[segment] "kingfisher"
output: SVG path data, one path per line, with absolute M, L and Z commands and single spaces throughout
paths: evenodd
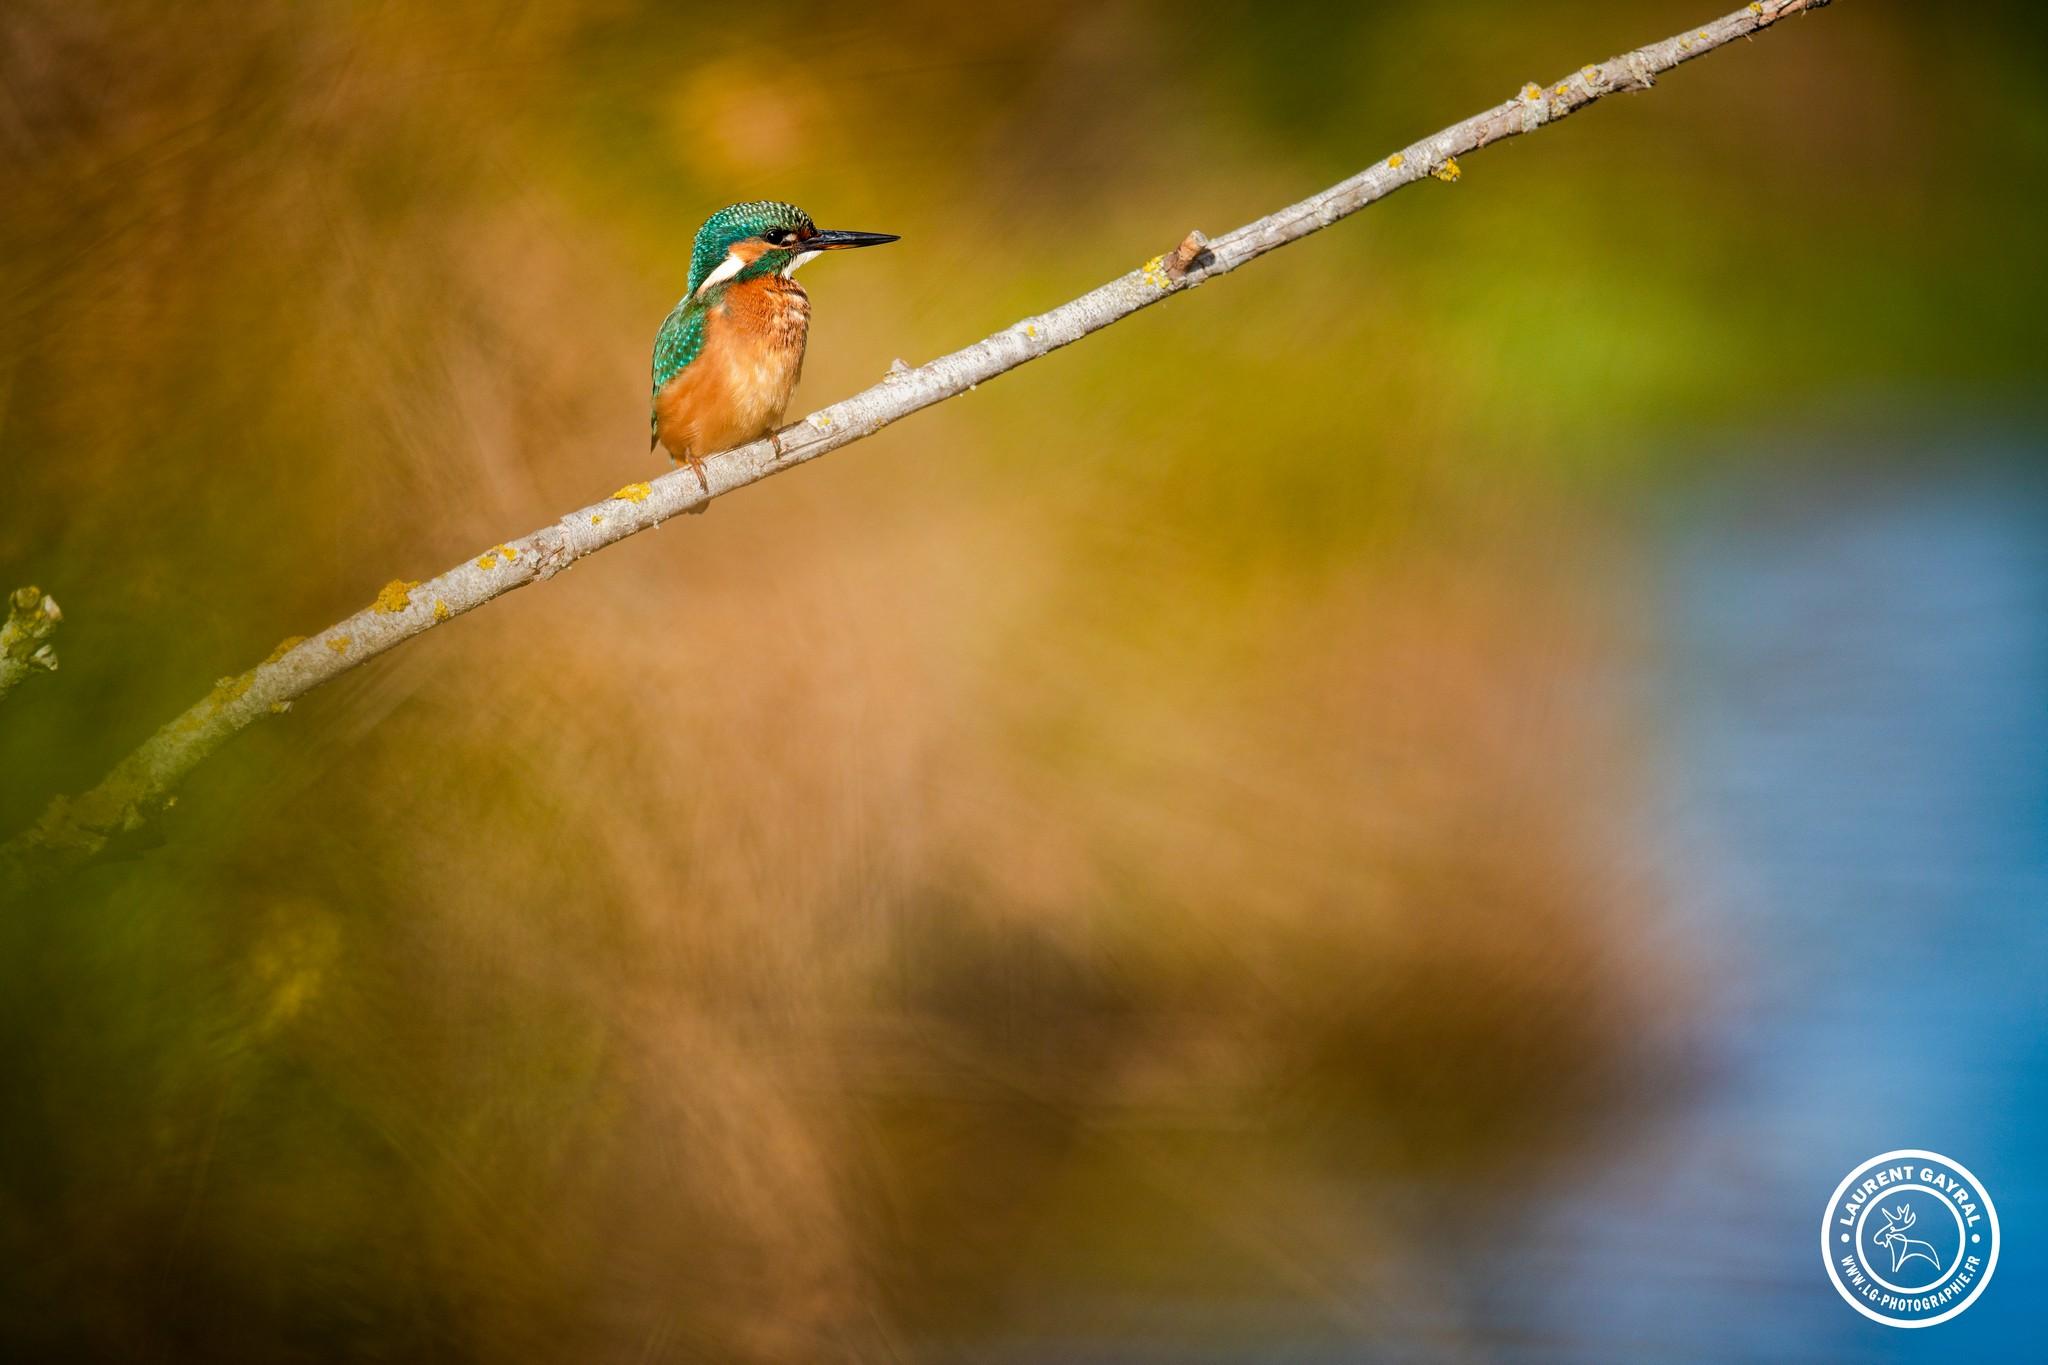
M 894 234 L 818 229 L 805 211 L 784 202 L 756 201 L 731 205 L 709 216 L 696 235 L 686 293 L 660 326 L 652 354 L 651 448 L 664 446 L 673 462 L 689 464 L 708 494 L 704 457 L 752 440 L 778 427 L 798 379 L 805 351 L 810 312 L 808 294 L 793 278 L 796 271 L 822 252 L 879 245 L 899 240 Z

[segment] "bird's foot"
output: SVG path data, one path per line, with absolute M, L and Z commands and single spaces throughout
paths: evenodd
M 711 491 L 702 461 L 694 456 L 687 457 L 687 463 L 699 482 L 705 498 L 688 509 L 686 514 L 699 514 L 708 509 Z

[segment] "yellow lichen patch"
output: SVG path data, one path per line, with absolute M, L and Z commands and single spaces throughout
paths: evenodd
M 519 556 L 519 552 L 516 548 L 501 544 L 496 547 L 496 552 L 509 564 L 515 562 Z
M 1532 102 L 1542 99 L 1542 89 L 1534 83 L 1528 83 L 1522 90 L 1522 98 Z
M 410 589 L 419 585 L 419 581 L 392 580 L 380 590 L 373 605 L 374 610 L 381 614 L 395 614 L 406 609 L 411 605 L 409 595 Z
M 1764 13 L 1764 8 L 1762 4 L 1756 0 L 1753 0 L 1747 7 L 1750 12 L 1755 15 L 1760 16 Z
M 327 647 L 338 655 L 346 654 L 352 642 L 351 636 L 346 635 L 338 635 L 326 640 Z
M 262 663 L 265 665 L 275 662 L 304 641 L 305 637 L 295 635 L 284 639 L 277 644 Z
M 1455 157 L 1449 157 L 1431 172 L 1434 177 L 1446 183 L 1454 183 L 1460 179 L 1462 172 Z
M 1036 339 L 1037 334 L 1037 330 L 1034 324 L 1027 324 L 1025 328 L 1025 333 L 1027 337 Z
M 479 557 L 475 562 L 476 567 L 487 570 L 496 567 L 498 557 L 494 551 L 490 551 Z
M 601 524 L 604 519 L 602 514 L 593 514 L 589 520 L 590 524 L 594 526 Z
M 209 699 L 212 711 L 217 712 L 246 693 L 253 683 L 255 670 L 241 674 L 218 679 Z
M 433 619 L 438 622 L 447 620 L 451 618 L 452 612 L 443 600 L 436 598 L 433 605 Z
M 1170 287 L 1171 282 L 1165 271 L 1165 258 L 1163 254 L 1149 259 L 1141 268 L 1145 281 L 1155 289 L 1164 290 Z
M 293 703 L 288 698 L 272 702 L 269 709 L 272 714 L 284 714 L 290 711 Z
M 612 500 L 621 500 L 637 503 L 642 502 L 651 495 L 651 485 L 646 482 L 636 482 L 623 486 L 612 495 Z
M 1405 156 L 1401 153 L 1395 153 L 1388 159 L 1387 163 L 1388 167 L 1397 170 L 1403 167 L 1405 163 Z

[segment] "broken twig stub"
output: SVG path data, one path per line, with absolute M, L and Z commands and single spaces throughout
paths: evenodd
M 4 698 L 31 671 L 56 671 L 59 658 L 50 640 L 62 618 L 62 613 L 54 599 L 37 587 L 25 586 L 10 594 L 6 621 L 0 624 L 0 698 Z

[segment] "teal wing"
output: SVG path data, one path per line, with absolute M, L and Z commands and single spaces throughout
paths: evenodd
M 650 425 L 651 445 L 658 436 L 652 400 L 670 380 L 697 359 L 703 348 L 705 331 L 705 312 L 693 297 L 678 303 L 665 320 L 656 336 L 652 361 L 652 385 L 650 395 Z

